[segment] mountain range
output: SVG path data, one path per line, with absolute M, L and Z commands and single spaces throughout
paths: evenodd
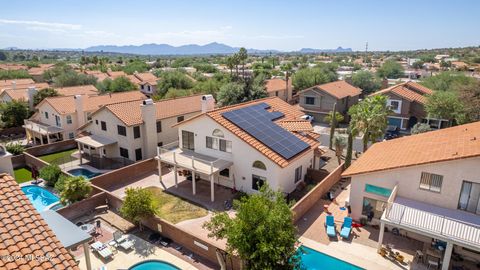
M 157 44 L 129 45 L 122 46 L 112 45 L 102 45 L 89 47 L 83 50 L 90 52 L 104 52 L 121 53 L 147 55 L 194 55 L 231 54 L 236 52 L 240 49 L 237 47 L 233 47 L 223 44 L 214 42 L 204 45 L 193 44 L 178 46 L 174 46 L 167 44 Z M 331 53 L 340 52 L 352 52 L 352 48 L 345 48 L 339 47 L 336 49 L 321 49 L 303 48 L 299 51 L 289 52 L 290 53 L 316 53 L 327 52 Z M 276 50 L 247 49 L 248 52 L 252 54 L 257 54 L 282 53 L 282 51 Z

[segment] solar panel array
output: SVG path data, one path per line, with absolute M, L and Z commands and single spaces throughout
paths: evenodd
M 284 117 L 284 113 L 278 111 L 272 112 L 266 111 L 271 107 L 267 104 L 263 102 L 261 103 L 223 113 L 222 116 L 264 144 L 278 154 L 288 160 L 308 148 L 310 146 L 272 121 Z

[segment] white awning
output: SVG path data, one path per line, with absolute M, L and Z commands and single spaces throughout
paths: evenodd
M 43 135 L 53 134 L 58 133 L 60 133 L 64 131 L 63 129 L 55 126 L 52 126 L 35 121 L 31 120 L 25 120 L 25 124 L 22 127 L 28 130 L 39 133 Z
M 117 143 L 118 142 L 112 139 L 97 135 L 87 135 L 89 136 L 85 136 L 75 139 L 76 142 L 95 148 L 101 147 Z
M 443 240 L 451 241 L 455 244 L 480 251 L 480 218 L 476 215 L 464 211 L 444 208 L 421 202 L 400 197 L 396 197 L 393 203 L 388 206 L 382 218 L 387 224 L 399 226 L 421 234 L 431 235 L 432 237 Z

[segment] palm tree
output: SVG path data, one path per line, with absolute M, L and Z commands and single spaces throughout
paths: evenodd
M 226 63 L 227 66 L 230 70 L 230 75 L 232 78 L 233 74 L 233 69 L 235 66 L 235 61 L 234 56 L 229 56 L 228 58 L 227 56 Z
M 369 141 L 373 143 L 384 134 L 387 127 L 387 117 L 391 110 L 387 106 L 386 102 L 387 100 L 386 96 L 380 95 L 369 97 L 350 108 L 349 113 L 351 117 L 350 126 L 353 135 L 363 133 L 363 152 L 367 150 Z
M 287 98 L 289 99 L 291 98 L 290 94 L 291 92 L 288 92 L 289 90 L 289 82 L 290 77 L 293 72 L 293 65 L 290 63 L 286 63 L 280 67 L 281 69 L 285 74 L 286 85 L 287 93 Z M 292 89 L 290 89 L 290 91 L 292 91 Z
M 347 146 L 347 142 L 344 136 L 343 136 L 338 135 L 334 137 L 335 153 L 337 157 L 338 163 L 341 164 L 341 157 L 346 146 Z
M 245 78 L 245 64 L 248 57 L 248 55 L 247 50 L 243 47 L 239 49 L 238 55 L 239 59 L 242 65 L 242 70 L 244 80 Z

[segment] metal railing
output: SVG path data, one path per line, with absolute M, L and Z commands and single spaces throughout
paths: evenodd
M 30 130 L 43 134 L 57 133 L 62 132 L 62 128 L 53 126 L 46 125 L 35 121 L 27 120 L 25 118 L 24 123 L 24 127 Z
M 101 156 L 96 154 L 92 154 L 82 153 L 82 158 L 85 159 L 85 164 L 87 164 L 97 169 L 104 170 L 113 170 L 121 168 L 132 164 L 135 163 L 134 161 L 121 157 L 114 158 L 102 157 Z

